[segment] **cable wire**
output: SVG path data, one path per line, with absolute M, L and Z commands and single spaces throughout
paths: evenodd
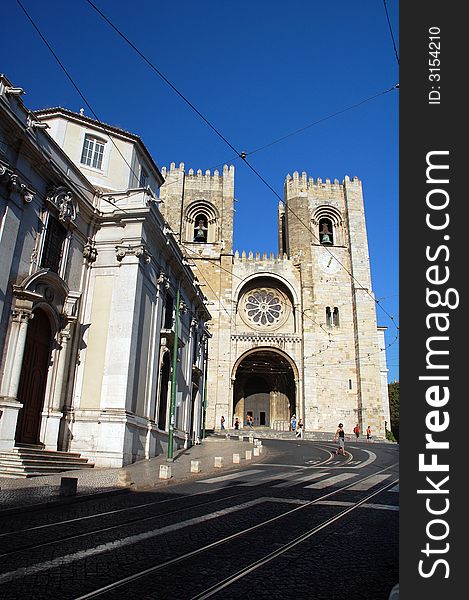
M 172 90 L 180 96 L 186 104 L 190 106 L 217 135 L 241 158 L 248 167 L 274 194 L 282 203 L 284 201 L 268 181 L 246 160 L 247 156 L 247 152 L 239 152 L 229 140 L 213 125 L 208 120 L 188 99 L 185 95 L 180 92 L 163 74 L 129 39 L 125 34 L 121 32 L 99 8 L 90 0 L 85 0 L 109 25 L 150 67 L 160 77 L 170 86 Z M 372 295 L 367 290 L 339 260 L 338 262 L 358 285 L 358 287 L 365 289 L 367 293 L 394 323 L 394 317 L 381 307 Z M 285 203 L 286 208 L 296 217 L 315 238 L 319 242 L 318 238 L 308 225 L 307 225 Z M 381 95 L 387 93 L 393 89 L 398 89 L 398 84 L 393 87 L 377 95 Z M 329 249 L 325 247 L 328 252 L 333 256 Z
M 118 28 L 114 26 L 111 22 L 96 6 L 91 0 L 86 0 L 108 23 L 141 57 L 206 123 L 230 148 L 240 156 L 253 173 L 268 187 L 281 202 L 285 202 L 276 191 L 262 175 L 246 160 L 247 154 L 244 152 L 239 153 L 236 149 L 206 118 L 151 62 L 140 51 Z M 29 14 L 19 0 L 17 2 L 34 28 L 56 60 L 59 65 L 82 99 L 95 117 L 99 124 L 106 129 L 106 125 L 100 121 L 92 107 L 46 39 L 34 22 Z M 319 239 L 307 224 L 306 224 L 285 204 L 286 208 L 310 231 L 318 242 Z M 136 178 L 139 179 L 132 168 L 128 163 L 111 137 L 111 140 L 121 156 Z M 364 287 L 368 294 L 394 322 L 394 319 Z M 340 261 L 338 261 L 344 269 L 359 285 L 359 287 L 363 287 Z M 387 93 L 396 87 L 396 86 L 377 95 L 378 96 Z M 115 204 L 106 198 L 102 198 L 116 208 Z M 322 329 L 322 325 L 311 319 Z M 369 98 L 356 105 L 362 104 L 370 99 Z M 352 108 L 348 106 L 343 112 Z M 251 152 L 260 151 L 263 147 Z M 217 296 L 212 288 L 211 288 L 216 298 Z M 330 333 L 324 330 L 328 335 L 330 338 Z M 326 250 L 333 255 L 327 247 Z M 276 143 L 281 140 L 278 140 L 271 143 Z M 230 316 L 227 310 L 228 316 L 231 322 Z M 311 124 L 302 129 L 312 126 Z M 288 135 L 293 135 L 299 131 Z M 331 118 L 331 116 L 325 118 Z
M 18 4 L 36 31 L 59 65 L 74 88 L 82 99 L 93 115 L 98 123 L 105 129 L 106 133 L 110 134 L 106 125 L 99 119 L 94 110 L 73 79 L 64 65 L 49 43 L 25 8 L 20 0 L 16 0 Z M 109 136 L 112 143 L 137 180 L 138 181 L 139 177 L 128 162 L 111 136 Z
M 395 41 L 392 28 L 390 21 L 388 12 L 387 7 L 387 0 L 383 0 L 383 3 L 386 16 L 390 33 L 396 58 L 398 65 L 400 64 L 398 52 L 397 50 Z
M 181 93 L 161 71 L 136 47 L 125 34 L 120 31 L 107 17 L 91 0 L 85 0 L 110 26 L 125 42 L 131 46 L 136 53 L 147 63 L 150 68 L 158 74 L 184 102 L 188 104 L 211 129 L 238 155 L 240 154 L 237 150 L 217 128 L 211 124 L 209 120 L 191 103 L 185 95 Z

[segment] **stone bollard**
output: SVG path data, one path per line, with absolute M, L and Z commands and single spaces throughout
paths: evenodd
M 239 437 L 239 441 L 244 441 L 244 436 L 242 435 L 237 436 Z
M 127 487 L 131 486 L 131 475 L 129 471 L 125 470 L 120 472 L 119 471 L 118 480 L 118 486 L 121 487 Z
M 71 477 L 61 477 L 60 484 L 60 496 L 65 497 L 71 496 L 75 496 L 77 491 L 77 485 L 78 479 Z
M 253 456 L 259 456 L 260 454 L 260 450 L 258 446 L 255 446 L 253 449 Z
M 191 473 L 197 473 L 201 472 L 200 461 L 196 460 L 191 460 Z
M 248 460 L 252 460 L 252 450 L 246 450 L 245 453 L 245 459 Z
M 219 468 L 223 467 L 223 457 L 214 457 L 214 467 Z
M 233 464 L 239 464 L 240 462 L 240 454 L 238 453 L 234 453 L 233 456 Z
M 172 475 L 171 472 L 171 467 L 172 466 L 168 465 L 161 464 L 159 468 L 159 478 L 162 479 L 170 479 Z
M 254 438 L 253 434 L 250 434 L 249 437 L 249 442 L 253 444 L 254 442 Z

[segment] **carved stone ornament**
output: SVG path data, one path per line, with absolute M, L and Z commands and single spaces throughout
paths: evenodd
M 157 284 L 165 287 L 165 289 L 169 289 L 170 285 L 169 279 L 165 272 L 161 270 L 156 281 Z
M 152 256 L 144 245 L 142 245 L 135 248 L 135 255 L 139 258 L 141 258 L 148 265 L 151 261 Z
M 72 193 L 66 186 L 59 186 L 49 190 L 46 199 L 56 207 L 58 211 L 58 219 L 63 222 L 68 221 L 74 221 L 77 213 L 77 206 Z
M 119 262 L 125 257 L 128 252 L 128 248 L 121 246 L 116 246 L 116 257 Z
M 23 322 L 27 323 L 30 320 L 34 318 L 34 314 L 30 310 L 14 308 L 12 310 L 12 320 L 16 322 Z
M 84 247 L 83 252 L 83 257 L 90 263 L 92 263 L 96 261 L 97 255 L 98 253 L 94 243 L 91 238 L 88 238 L 87 242 Z
M 5 181 L 8 189 L 11 195 L 16 193 L 16 194 L 20 195 L 25 203 L 29 203 L 34 199 L 34 194 L 28 189 L 27 185 L 22 182 L 19 176 L 5 166 L 0 164 L 0 180 Z
M 135 256 L 142 259 L 147 265 L 151 262 L 152 256 L 144 245 L 132 246 L 116 246 L 116 257 L 119 262 L 123 260 L 126 255 Z

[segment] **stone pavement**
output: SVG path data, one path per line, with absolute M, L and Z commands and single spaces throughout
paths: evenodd
M 210 474 L 231 471 L 265 459 L 269 452 L 263 444 L 258 456 L 254 456 L 254 445 L 246 434 L 241 442 L 238 437 L 231 434 L 229 438 L 222 436 L 209 436 L 201 444 L 175 452 L 173 461 L 168 461 L 166 455 L 162 454 L 148 460 L 142 460 L 122 468 L 106 469 L 92 469 L 74 470 L 52 475 L 27 478 L 0 478 L 0 514 L 43 504 L 48 505 L 73 502 L 91 495 L 103 495 L 110 492 L 133 490 L 138 491 L 153 489 L 158 486 L 165 486 L 184 481 L 204 477 Z M 62 477 L 77 478 L 77 488 L 76 495 L 62 496 L 60 490 Z M 160 465 L 170 466 L 171 470 L 171 479 L 160 479 Z M 200 473 L 191 473 L 191 461 L 200 461 Z M 215 457 L 222 457 L 222 467 L 215 467 Z M 233 463 L 233 454 L 239 454 L 240 463 Z M 252 459 L 246 459 L 246 450 L 251 450 Z

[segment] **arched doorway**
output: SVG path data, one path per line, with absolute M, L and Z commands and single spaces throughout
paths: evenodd
M 44 311 L 39 308 L 33 312 L 33 317 L 29 323 L 17 398 L 23 405 L 19 413 L 15 437 L 15 443 L 20 444 L 39 444 L 41 413 L 43 408 L 49 363 L 50 362 L 52 333 L 49 319 Z
M 264 348 L 248 352 L 237 365 L 235 371 L 235 379 L 233 403 L 233 415 L 238 417 L 242 423 L 246 423 L 246 419 L 249 414 L 252 418 L 254 426 L 276 429 L 283 429 L 288 428 L 289 419 L 296 411 L 295 397 L 296 399 L 295 371 L 289 358 L 277 350 Z

